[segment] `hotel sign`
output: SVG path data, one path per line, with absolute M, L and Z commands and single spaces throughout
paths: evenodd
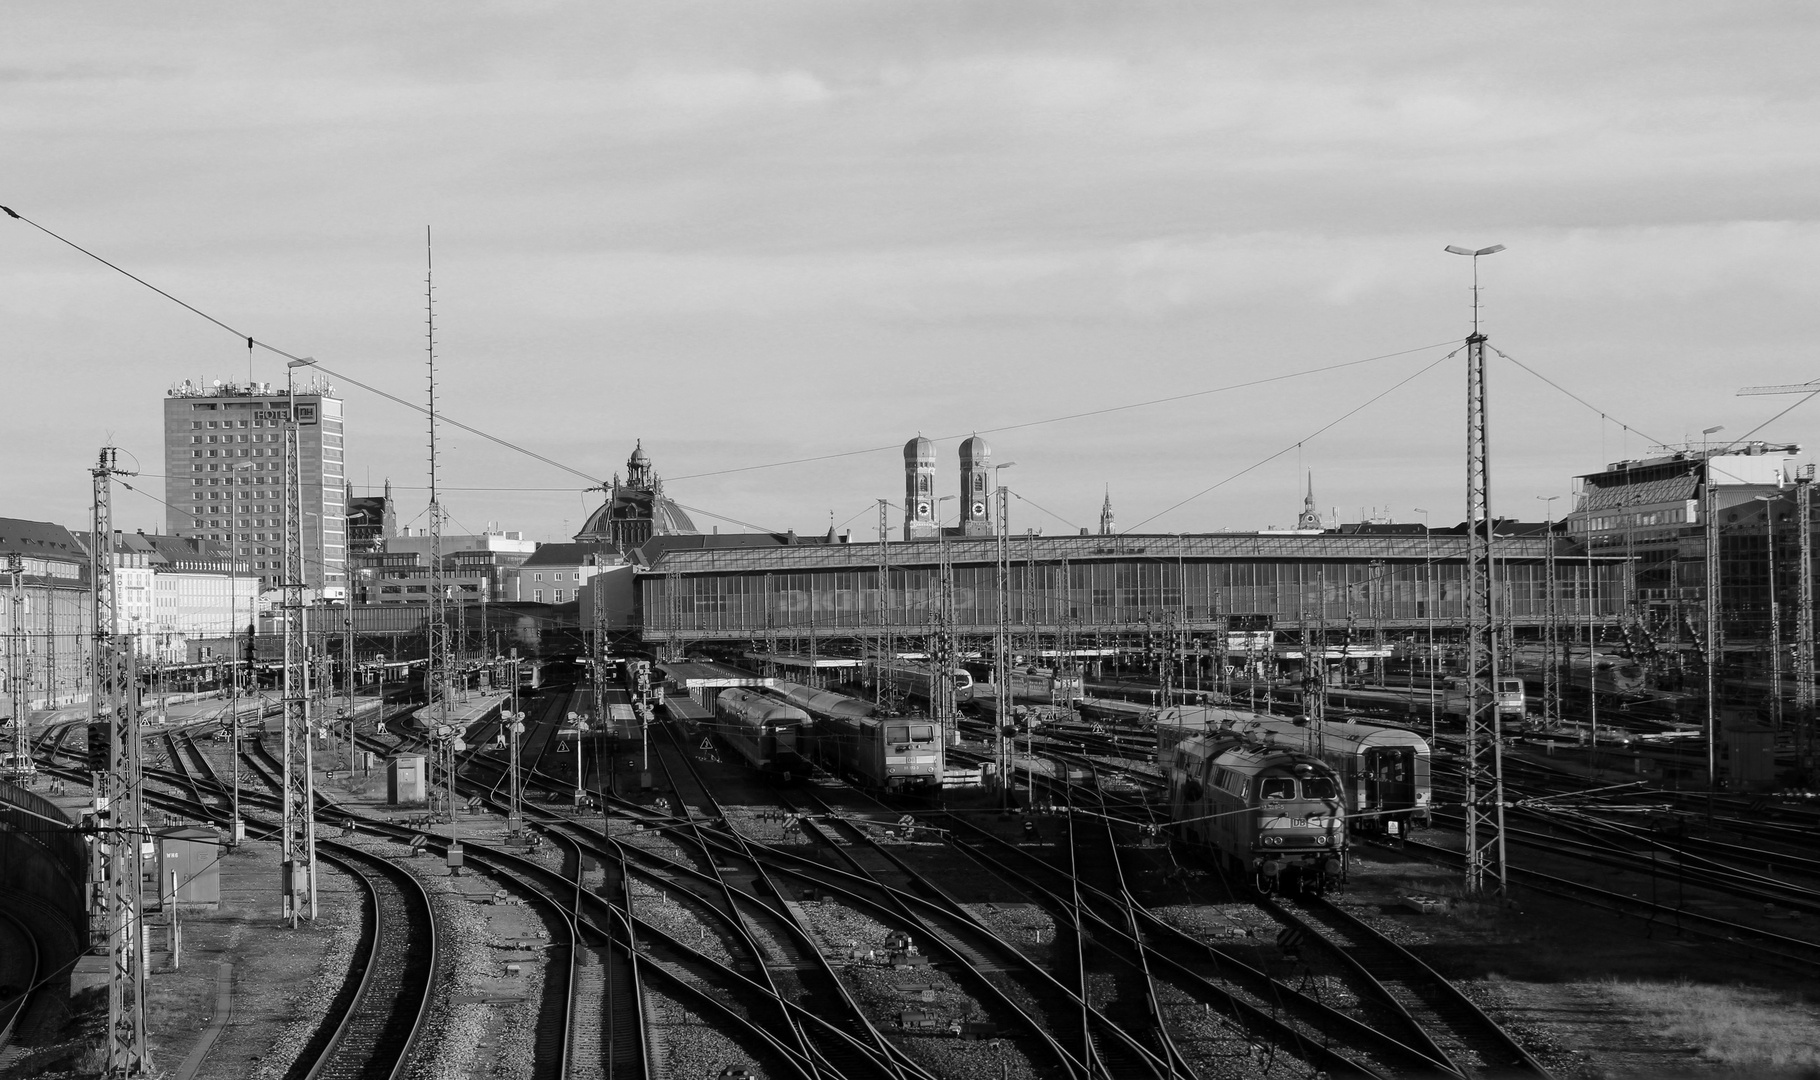
M 316 425 L 319 421 L 319 406 L 314 404 L 297 404 L 295 408 L 296 422 L 300 425 Z M 269 410 L 255 410 L 254 420 L 264 421 L 268 420 L 281 422 L 287 419 L 287 412 L 282 409 L 273 409 Z

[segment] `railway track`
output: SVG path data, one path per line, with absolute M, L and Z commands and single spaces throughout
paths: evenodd
M 27 923 L 0 909 L 0 1061 L 11 1043 L 41 975 L 40 951 L 38 942 Z
M 1401 1037 L 1434 1059 L 1438 1075 L 1498 1078 L 1525 1076 L 1548 1078 L 1550 1074 L 1506 1031 L 1452 983 L 1407 950 L 1344 909 L 1325 899 L 1308 898 L 1286 902 L 1262 897 L 1258 902 L 1283 923 L 1301 930 L 1340 960 L 1402 1029 Z
M 675 833 L 689 836 L 706 857 L 706 868 L 715 887 L 712 898 L 729 918 L 728 924 L 757 963 L 765 985 L 782 1001 L 779 975 L 794 976 L 811 1011 L 825 1018 L 838 1017 L 839 1038 L 826 1038 L 827 1030 L 801 1023 L 788 1009 L 782 1018 L 804 1057 L 827 1065 L 840 1077 L 932 1077 L 871 1024 L 797 915 L 782 903 L 766 904 L 762 898 L 775 899 L 780 893 L 760 857 L 733 832 L 719 833 L 714 844 L 704 835 L 706 822 L 697 817 L 697 807 L 721 822 L 725 814 L 667 724 L 653 755 L 670 788 L 678 794 L 684 826 Z
M 360 883 L 365 913 L 361 938 L 347 981 L 331 1006 L 329 1017 L 287 1075 L 287 1080 L 392 1080 L 405 1075 L 430 1008 L 432 987 L 438 968 L 438 938 L 430 898 L 414 875 L 377 856 L 334 841 L 318 839 L 318 857 L 343 868 Z
M 1468 1076 L 1436 1042 L 1428 1025 L 1440 1021 L 1444 1014 L 1434 1006 L 1421 1007 L 1421 993 L 1430 994 L 1464 1035 L 1456 1035 L 1453 1042 L 1463 1050 L 1484 1054 L 1487 1061 L 1518 1060 L 1523 1074 L 1546 1076 L 1523 1049 L 1487 1017 L 1456 1017 L 1454 1010 L 1476 1013 L 1477 1009 L 1439 975 L 1427 970 L 1423 976 L 1398 967 L 1415 960 L 1403 950 L 1334 906 L 1316 902 L 1307 910 L 1322 913 L 1305 918 L 1274 901 L 1257 898 L 1260 905 L 1285 924 L 1292 925 L 1328 948 L 1340 961 L 1361 995 L 1394 1020 L 1391 1031 L 1381 1024 L 1366 1026 L 1344 1013 L 1319 1014 L 1326 1007 L 1316 1002 L 1303 1002 L 1299 1015 L 1322 1031 L 1347 1040 L 1400 1075 L 1431 1076 Z M 1084 892 L 1084 897 L 1097 898 L 1110 910 L 1122 899 L 1125 912 L 1140 926 L 1154 922 L 1154 916 L 1127 897 L 1114 898 L 1096 889 Z M 1256 983 L 1270 977 L 1229 957 L 1229 973 L 1248 974 L 1261 998 L 1270 988 Z M 1390 966 L 1390 987 L 1378 979 L 1375 960 Z M 1284 995 L 1295 992 L 1277 981 L 1274 995 L 1277 1002 L 1294 1000 Z M 1381 950 L 1374 956 L 1352 956 L 1372 949 Z M 1506 1075 L 1511 1067 L 1498 1065 L 1503 1071 L 1487 1075 Z

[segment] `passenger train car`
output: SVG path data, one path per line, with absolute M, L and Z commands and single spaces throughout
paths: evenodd
M 933 791 L 941 786 L 944 769 L 944 733 L 940 724 L 926 717 L 876 717 L 870 703 L 794 683 L 780 682 L 773 692 L 815 718 L 812 734 L 805 739 L 810 753 L 825 768 L 846 776 L 864 788 L 889 791 Z
M 927 702 L 933 701 L 933 681 L 931 668 L 902 661 L 875 662 L 871 667 L 875 678 L 884 686 L 908 697 Z M 974 683 L 972 675 L 964 669 L 956 668 L 951 674 L 957 704 L 971 700 Z
M 1050 704 L 1068 704 L 1082 700 L 1084 692 L 1084 681 L 1078 673 L 1057 673 L 1053 669 L 1042 667 L 1013 667 L 1006 679 L 1009 696 L 1014 701 Z M 976 703 L 986 700 L 996 700 L 997 692 L 996 682 L 975 681 L 968 698 Z
M 1222 709 L 1178 708 L 1161 711 L 1156 717 L 1160 746 L 1166 733 L 1177 739 L 1197 734 L 1232 736 L 1319 758 L 1335 771 L 1354 833 L 1401 841 L 1414 828 L 1429 825 L 1432 795 L 1431 750 L 1425 738 L 1406 728 L 1345 720 L 1324 723 L 1318 732 L 1303 720 Z
M 843 720 L 862 719 L 876 714 L 877 706 L 853 697 L 799 683 L 779 680 L 774 682 L 772 691 L 775 695 L 819 720 Z
M 1249 876 L 1260 893 L 1320 894 L 1344 881 L 1347 867 L 1346 815 L 1336 772 L 1316 757 L 1228 734 L 1193 736 L 1172 746 L 1165 765 L 1173 833 L 1178 842 L 1212 853 L 1225 867 Z
M 812 721 L 802 709 L 749 690 L 732 688 L 722 690 L 716 699 L 714 732 L 724 744 L 755 770 L 787 780 L 804 776 L 808 770 L 801 754 L 801 741 L 804 730 Z

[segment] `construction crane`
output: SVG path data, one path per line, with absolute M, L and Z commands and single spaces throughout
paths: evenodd
M 1784 384 L 1742 388 L 1735 396 L 1751 396 L 1814 393 L 1820 393 L 1820 379 L 1812 382 L 1801 384 Z

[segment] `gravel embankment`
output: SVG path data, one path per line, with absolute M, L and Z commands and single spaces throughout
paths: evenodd
M 250 1074 L 249 1080 L 280 1080 L 298 1059 L 327 1016 L 330 1005 L 347 980 L 366 917 L 364 904 L 351 904 L 325 907 L 312 928 L 327 935 L 318 967 L 308 983 L 290 998 L 289 1007 L 292 1016 Z M 324 875 L 342 873 L 323 863 L 321 871 Z

